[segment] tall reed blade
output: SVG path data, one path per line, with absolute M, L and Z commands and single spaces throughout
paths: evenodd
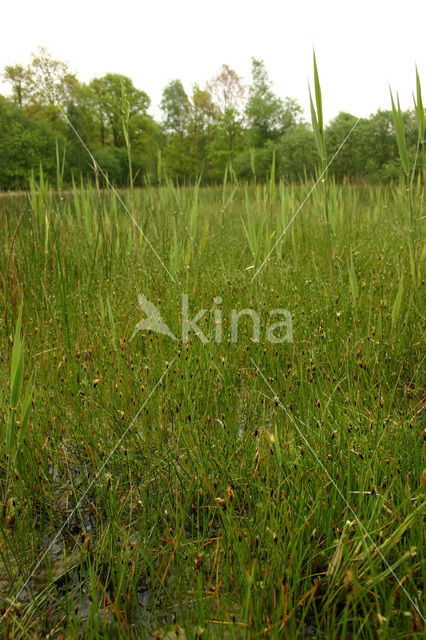
M 414 99 L 415 109 L 419 135 L 420 157 L 419 155 L 420 174 L 421 174 L 425 166 L 425 110 L 423 105 L 420 79 L 417 67 L 416 68 L 416 96 Z
M 398 148 L 401 161 L 404 173 L 408 180 L 410 173 L 410 166 L 406 142 L 402 113 L 398 93 L 397 96 L 397 104 L 395 104 L 392 92 L 390 90 L 392 106 L 392 112 Z
M 311 112 L 311 119 L 315 142 L 322 165 L 322 171 L 325 171 L 326 167 L 326 154 L 325 139 L 322 104 L 322 97 L 318 71 L 315 53 L 314 51 L 314 76 L 315 98 L 315 106 L 313 102 L 311 90 L 309 85 L 310 108 Z

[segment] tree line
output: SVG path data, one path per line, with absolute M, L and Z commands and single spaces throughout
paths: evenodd
M 223 65 L 218 75 L 203 87 L 195 83 L 189 96 L 179 79 L 171 80 L 164 89 L 161 102 L 162 119 L 158 123 L 148 112 L 151 102 L 147 93 L 135 87 L 131 79 L 125 75 L 109 73 L 85 83 L 81 82 L 65 63 L 54 59 L 41 47 L 32 57 L 29 66 L 18 64 L 5 67 L 3 77 L 9 88 L 9 96 L 0 96 L 0 189 L 19 189 L 27 186 L 31 170 L 37 171 L 40 166 L 51 181 L 56 181 L 59 170 L 65 185 L 81 178 L 100 180 L 98 166 L 117 187 L 159 182 L 167 176 L 170 180 L 189 181 L 199 178 L 206 182 L 222 181 L 226 171 L 230 179 L 265 180 L 269 178 L 273 162 L 276 177 L 290 182 L 314 176 L 318 168 L 318 160 L 312 128 L 303 118 L 302 108 L 294 98 L 281 98 L 275 94 L 263 61 L 253 58 L 251 80 L 249 87 L 228 65 Z M 335 179 L 387 181 L 397 178 L 401 169 L 391 110 L 379 110 L 368 118 L 362 118 L 329 169 Z M 325 128 L 327 155 L 331 158 L 357 119 L 353 114 L 341 112 Z M 408 151 L 414 157 L 419 139 L 414 110 L 403 112 Z M 94 155 L 94 163 L 84 146 Z

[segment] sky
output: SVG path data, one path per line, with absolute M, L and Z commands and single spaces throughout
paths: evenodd
M 250 84 L 251 56 L 263 59 L 276 94 L 283 98 L 288 96 L 298 100 L 309 119 L 308 81 L 312 82 L 313 73 L 312 52 L 315 47 L 323 95 L 324 118 L 328 121 L 344 110 L 363 117 L 390 105 L 389 85 L 400 94 L 402 108 L 412 107 L 412 92 L 415 88 L 415 64 L 426 88 L 426 2 L 422 0 L 359 0 L 352 2 L 345 0 L 301 0 L 290 2 L 286 0 L 216 0 L 207 3 L 202 0 L 114 0 L 73 0 L 65 3 L 60 0 L 18 0 L 8 3 L 1 1 L 0 69 L 9 64 L 27 64 L 38 46 L 45 46 L 54 58 L 67 62 L 82 82 L 111 71 L 131 76 L 135 86 L 147 92 L 152 102 L 151 113 L 157 117 L 163 88 L 172 79 L 181 79 L 188 94 L 195 81 L 202 86 L 218 73 L 222 64 L 227 64 Z M 0 93 L 7 94 L 7 87 L 2 83 Z

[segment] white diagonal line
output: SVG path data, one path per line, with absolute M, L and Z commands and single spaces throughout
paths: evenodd
M 421 612 L 419 608 L 405 588 L 403 584 L 399 579 L 374 541 L 371 536 L 362 523 L 354 510 L 348 502 L 332 477 L 301 430 L 292 416 L 281 402 L 280 398 L 278 396 L 252 357 L 251 360 L 260 375 L 277 400 L 279 405 L 284 411 L 289 418 L 296 429 L 299 435 L 304 441 L 312 454 L 336 490 L 339 494 L 354 517 L 356 521 L 366 536 L 370 541 L 386 566 L 397 582 L 399 586 L 405 594 L 423 621 L 426 622 L 426 619 Z
M 100 467 L 78 501 L 66 520 L 60 528 L 51 542 L 38 561 L 23 585 L 13 599 L 0 619 L 0 625 L 31 579 L 46 557 L 53 545 L 55 544 L 77 510 L 78 510 L 89 491 L 97 480 L 100 474 L 111 459 L 119 446 L 158 387 L 174 362 L 175 358 L 173 358 L 157 382 L 140 408 L 115 445 L 110 453 Z
M 294 214 L 284 230 L 280 236 L 275 243 L 270 251 L 259 267 L 251 280 L 251 284 L 252 283 L 265 264 L 269 259 L 271 255 L 291 225 L 294 221 L 309 198 L 325 174 L 330 166 L 337 156 L 357 125 L 361 118 L 358 118 L 353 125 L 334 154 L 321 174 L 303 201 Z

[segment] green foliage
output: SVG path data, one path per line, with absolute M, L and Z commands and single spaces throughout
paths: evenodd
M 317 152 L 320 157 L 323 173 L 326 169 L 327 161 L 326 147 L 325 144 L 324 123 L 322 107 L 322 97 L 320 84 L 316 60 L 315 53 L 314 54 L 314 76 L 315 98 L 315 104 L 314 106 L 310 86 L 309 91 L 311 115 L 311 120 Z
M 393 96 L 391 91 L 392 113 L 398 147 L 400 157 L 404 173 L 408 180 L 410 173 L 410 165 L 406 143 L 403 119 L 399 101 L 399 97 L 397 94 L 397 107 L 395 104 Z
M 48 123 L 42 117 L 38 116 L 30 119 L 16 106 L 0 95 L 0 189 L 18 189 L 28 185 L 28 177 L 31 169 L 37 169 L 42 163 L 48 175 L 55 176 L 55 160 L 56 152 L 54 136 Z
M 223 178 L 226 168 L 229 164 L 233 165 L 236 157 L 244 148 L 244 134 L 243 125 L 238 113 L 234 108 L 228 107 L 220 116 L 213 128 L 211 141 L 209 143 L 208 152 L 209 162 L 211 167 L 210 176 L 218 181 Z
M 122 114 L 123 94 L 128 106 L 128 119 L 145 113 L 151 101 L 145 92 L 135 88 L 130 78 L 119 74 L 108 73 L 102 77 L 93 79 L 89 86 L 92 93 L 92 103 L 101 133 L 101 144 L 113 144 L 117 147 L 126 146 L 122 126 Z
M 426 125 L 425 110 L 423 105 L 421 87 L 420 79 L 418 70 L 416 66 L 416 96 L 414 99 L 416 118 L 418 127 L 420 148 L 419 167 L 420 172 L 424 169 L 425 165 L 426 157 L 425 147 L 426 143 Z
M 297 123 L 301 109 L 296 101 L 288 99 L 284 102 L 273 93 L 268 75 L 263 61 L 252 58 L 252 83 L 249 89 L 249 96 L 245 111 L 248 124 L 248 135 L 249 143 L 255 147 L 260 147 L 270 140 L 275 140 Z
M 261 181 L 266 182 L 270 175 L 270 170 L 275 147 L 274 143 L 270 143 L 262 148 L 253 148 L 245 149 L 238 154 L 233 162 L 233 165 L 237 176 L 246 180 L 250 181 L 254 178 Z
M 223 65 L 216 76 L 203 87 L 194 83 L 191 94 L 187 94 L 180 80 L 171 80 L 164 89 L 161 104 L 163 122 L 159 123 L 147 112 L 151 101 L 145 92 L 135 87 L 128 76 L 109 73 L 86 84 L 79 81 L 66 64 L 52 58 L 44 48 L 32 55 L 29 66 L 8 65 L 3 75 L 10 88 L 10 99 L 0 98 L 0 189 L 26 187 L 30 169 L 37 169 L 41 161 L 45 174 L 52 183 L 57 181 L 57 158 L 61 158 L 60 181 L 63 188 L 82 177 L 102 181 L 88 150 L 116 186 L 141 185 L 147 181 L 161 182 L 166 174 L 171 180 L 194 181 L 202 174 L 202 182 L 222 182 L 225 172 L 232 166 L 236 179 L 270 181 L 272 157 L 276 154 L 275 177 L 288 181 L 299 181 L 316 174 L 315 148 L 320 157 L 322 171 L 356 121 L 356 116 L 342 112 L 325 126 L 317 64 L 314 56 L 314 88 L 310 94 L 312 129 L 302 119 L 300 106 L 293 98 L 282 99 L 275 95 L 263 61 L 252 58 L 252 81 L 247 91 L 241 78 L 228 65 Z M 355 180 L 389 181 L 398 179 L 401 169 L 407 174 L 407 167 L 413 168 L 413 176 L 422 174 L 425 163 L 425 122 L 419 75 L 416 70 L 415 111 L 402 112 L 397 99 L 390 111 L 379 111 L 368 118 L 362 118 L 329 167 L 328 173 L 339 182 L 347 178 Z M 124 148 L 127 159 L 124 164 Z
M 360 123 L 359 123 L 338 153 L 329 169 L 329 173 L 340 181 L 346 176 L 352 175 L 355 178 L 363 176 L 363 159 L 365 151 L 360 144 L 360 137 L 358 134 Z M 357 120 L 352 114 L 341 112 L 330 123 L 326 128 L 324 133 L 325 145 L 329 154 L 332 158 L 339 148 L 342 142 Z
M 129 174 L 128 155 L 126 148 L 120 148 L 111 145 L 100 148 L 94 153 L 96 161 L 110 181 L 117 185 L 122 185 L 127 183 Z M 136 172 L 144 172 L 144 166 L 134 154 L 132 160 L 133 170 Z
M 5 80 L 12 85 L 12 100 L 21 108 L 26 106 L 37 107 L 53 107 L 53 111 L 57 112 L 59 108 L 65 109 L 66 105 L 75 95 L 79 88 L 79 83 L 75 75 L 71 73 L 66 63 L 53 59 L 48 50 L 40 46 L 37 51 L 31 55 L 31 63 L 25 68 L 19 64 L 6 66 L 3 75 Z
M 14 103 L 21 108 L 28 99 L 28 93 L 29 95 L 28 87 L 30 80 L 30 73 L 29 69 L 25 69 L 20 63 L 15 65 L 9 65 L 5 67 L 3 75 L 4 80 L 8 83 L 11 84 L 12 92 L 11 98 Z
M 163 91 L 161 106 L 164 116 L 164 120 L 163 125 L 166 132 L 170 134 L 171 133 L 182 132 L 184 128 L 186 115 L 189 105 L 189 100 L 181 81 L 179 79 L 170 81 Z
M 303 179 L 304 175 L 314 176 L 317 159 L 314 139 L 312 131 L 306 123 L 301 123 L 282 136 L 278 142 L 277 149 L 278 172 L 279 176 L 289 181 L 297 181 Z
M 376 181 L 397 179 L 400 171 L 397 145 L 393 129 L 392 112 L 379 109 L 376 114 L 372 115 L 369 119 L 362 119 L 351 137 L 353 142 L 354 137 L 359 143 L 360 152 L 362 163 L 361 176 L 371 176 L 371 179 Z
M 192 155 L 190 139 L 181 132 L 177 132 L 167 137 L 166 143 L 163 150 L 163 163 L 166 174 L 174 179 L 183 180 L 194 176 L 197 171 L 196 159 Z
M 17 459 L 24 445 L 31 408 L 32 392 L 32 376 L 22 399 L 22 389 L 24 374 L 24 343 L 21 337 L 22 311 L 22 304 L 21 304 L 14 336 L 11 363 L 11 368 L 10 377 L 11 381 L 10 394 L 10 413 L 8 422 L 6 426 L 6 452 L 9 464 L 9 472 L 16 469 Z M 19 406 L 22 407 L 19 413 Z M 21 464 L 18 468 L 22 468 Z
M 314 131 L 301 123 L 258 147 L 250 146 L 246 128 L 231 146 L 223 118 L 229 113 L 236 123 L 239 112 L 216 105 L 212 90 L 194 87 L 182 131 L 164 133 L 144 110 L 132 114 L 122 87 L 119 113 L 123 145 L 115 145 L 110 121 L 99 119 L 90 87 L 76 93 L 69 110 L 93 144 L 97 159 L 121 185 L 146 170 L 151 158 L 161 186 L 153 187 L 147 174 L 143 188 L 117 191 L 71 177 L 72 191 L 63 190 L 70 138 L 58 135 L 52 156 L 58 160 L 50 175 L 30 173 L 30 194 L 1 194 L 0 254 L 2 327 L 0 378 L 11 383 L 0 386 L 4 447 L 0 455 L 3 495 L 0 513 L 0 557 L 1 627 L 4 637 L 125 638 L 129 637 L 234 638 L 422 638 L 424 634 L 420 605 L 425 576 L 424 537 L 424 301 L 419 287 L 424 237 L 424 190 L 420 174 L 387 186 L 329 182 L 326 195 L 334 235 L 322 222 L 323 190 L 312 190 L 310 171 L 317 161 Z M 361 122 L 351 148 L 361 178 L 369 161 L 376 172 L 401 169 L 391 111 Z M 40 117 L 51 134 L 55 125 L 52 106 L 22 107 L 2 98 L 0 108 L 3 135 L 11 123 L 22 140 L 33 135 Z M 394 106 L 412 168 L 420 146 L 421 114 L 402 113 Z M 264 338 L 268 316 L 282 309 L 290 311 L 295 329 L 292 342 L 273 343 Z M 329 154 L 354 116 L 342 114 L 326 128 L 322 122 L 321 96 L 316 92 L 314 114 Z M 37 378 L 37 403 L 32 403 L 32 376 L 26 385 L 21 305 L 11 345 L 9 320 L 25 291 L 25 340 Z M 235 311 L 257 310 L 262 341 L 254 341 L 244 312 L 237 343 L 230 340 L 229 319 Z M 139 298 L 154 306 L 167 331 L 132 330 L 140 320 Z M 191 329 L 189 342 L 171 339 L 185 309 L 209 337 L 203 344 Z M 228 153 L 222 185 L 202 187 L 201 167 L 208 180 L 221 165 L 220 146 Z M 195 179 L 195 185 L 177 184 L 173 170 Z M 305 174 L 301 184 L 285 184 L 291 170 Z M 130 202 L 142 233 L 138 233 L 122 202 Z M 304 149 L 295 168 L 290 154 L 300 146 Z M 349 161 L 345 156 L 335 175 L 345 176 Z M 372 141 L 385 142 L 380 158 Z M 247 172 L 250 185 L 239 179 L 237 170 Z M 165 263 L 176 278 L 172 285 Z M 52 176 L 59 189 L 48 187 Z

